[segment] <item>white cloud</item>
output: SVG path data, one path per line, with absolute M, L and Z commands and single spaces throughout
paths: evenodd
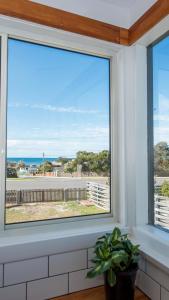
M 160 114 L 158 115 L 154 115 L 154 121 L 162 121 L 169 122 L 169 115 L 164 115 Z
M 65 156 L 72 157 L 80 150 L 82 150 L 98 152 L 104 149 L 108 149 L 108 143 L 107 139 L 101 139 L 98 137 L 94 137 L 96 138 L 90 138 L 86 140 L 82 139 L 76 139 L 72 138 L 66 139 L 53 139 L 55 140 L 43 139 L 39 140 L 35 139 L 36 140 L 32 139 L 27 140 L 23 139 L 9 139 L 7 143 L 8 155 L 8 157 L 38 157 L 42 156 L 43 151 L 44 152 L 46 156 Z
M 7 142 L 8 157 L 40 157 L 44 151 L 46 156 L 64 156 L 73 157 L 78 151 L 82 150 L 89 151 L 98 152 L 104 149 L 109 149 L 109 127 L 87 127 L 82 129 L 74 130 L 68 130 L 60 129 L 59 131 L 55 130 L 50 130 L 46 129 L 45 131 L 35 131 L 33 135 L 31 134 L 29 137 L 25 136 L 22 138 L 14 139 L 10 138 Z
M 95 114 L 99 112 L 96 110 L 87 110 L 79 109 L 75 107 L 71 106 L 72 107 L 61 107 L 50 105 L 32 104 L 33 105 L 21 103 L 16 102 L 16 103 L 9 104 L 9 107 L 14 108 L 22 108 L 39 109 L 53 112 L 64 113 L 72 113 L 89 114 Z
M 160 94 L 159 97 L 158 102 L 158 106 L 154 115 L 154 122 L 155 120 L 154 127 L 154 142 L 155 144 L 161 141 L 167 141 L 165 142 L 169 143 L 169 98 L 165 96 L 162 94 Z
M 157 111 L 159 115 L 169 115 L 169 98 L 162 94 L 159 94 L 158 103 L 158 107 Z

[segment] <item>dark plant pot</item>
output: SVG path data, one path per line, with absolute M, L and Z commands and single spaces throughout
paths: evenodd
M 134 300 L 134 296 L 135 284 L 136 275 L 138 268 L 139 267 L 136 267 L 132 269 L 127 271 L 121 272 L 119 272 L 116 274 L 117 278 L 116 285 L 112 287 L 108 284 L 107 275 L 107 271 L 105 274 L 105 286 L 106 300 Z

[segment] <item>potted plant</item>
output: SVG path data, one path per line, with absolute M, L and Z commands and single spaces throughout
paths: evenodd
M 88 272 L 87 277 L 92 278 L 98 275 L 104 274 L 105 286 L 106 300 L 134 300 L 134 290 L 136 274 L 138 269 L 139 251 L 139 245 L 134 245 L 129 239 L 127 234 L 122 234 L 119 228 L 116 227 L 112 233 L 108 233 L 98 239 L 95 245 L 94 252 L 96 256 L 92 260 L 94 267 Z

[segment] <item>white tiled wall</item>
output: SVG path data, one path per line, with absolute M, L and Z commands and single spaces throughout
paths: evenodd
M 27 300 L 36 300 L 49 299 L 54 297 L 63 295 L 68 293 L 68 274 L 64 274 L 62 275 L 56 276 L 38 280 L 36 280 L 32 282 L 28 282 L 27 287 Z
M 26 283 L 23 283 L 23 284 L 8 286 L 9 287 L 0 288 L 0 299 L 5 300 L 25 300 L 26 298 Z
M 88 288 L 95 287 L 103 284 L 103 276 L 91 280 L 86 278 L 87 273 L 92 255 L 92 251 L 87 249 L 83 249 L 77 251 L 77 250 L 65 253 L 51 255 L 24 260 L 6 263 L 0 265 L 0 300 L 45 300 Z M 89 255 L 90 251 L 91 255 Z
M 69 276 L 69 291 L 70 293 L 82 290 L 87 289 L 98 286 L 103 285 L 103 276 L 99 276 L 95 278 L 90 279 L 86 277 L 88 269 L 84 270 L 82 270 L 70 273 Z
M 137 282 L 136 280 L 137 285 L 150 299 L 155 300 L 160 300 L 160 285 L 148 276 L 147 274 L 140 270 L 137 275 Z
M 169 298 L 169 291 L 168 291 L 163 288 L 161 288 L 161 300 L 168 300 Z
M 87 279 L 86 276 L 87 272 L 92 265 L 90 261 L 93 256 L 93 248 L 78 250 L 65 253 L 51 255 L 24 260 L 6 263 L 0 265 L 0 300 L 45 300 L 77 291 L 102 285 L 104 281 L 102 276 L 92 279 Z M 169 300 L 169 275 L 146 258 L 146 255 L 142 255 L 140 260 L 139 269 L 137 276 L 136 285 L 153 300 Z
M 155 263 L 150 262 L 148 258 L 146 258 L 146 255 L 141 257 L 140 264 L 140 270 L 139 270 L 137 275 L 136 284 L 150 299 L 155 300 L 169 300 L 169 274 L 164 271 L 162 266 L 160 267 L 154 262 Z
M 37 258 L 29 260 L 25 260 L 17 262 L 8 263 L 4 265 L 4 285 L 10 285 L 25 282 L 31 280 L 47 277 L 48 275 L 48 257 L 44 257 L 40 258 Z
M 71 272 L 83 269 L 85 269 L 87 265 L 87 255 L 86 250 L 79 250 L 81 251 L 77 251 L 66 253 L 49 256 L 49 274 L 50 276 L 60 274 Z

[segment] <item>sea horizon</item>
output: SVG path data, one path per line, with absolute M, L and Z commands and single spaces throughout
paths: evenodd
M 7 161 L 9 162 L 18 163 L 20 161 L 24 162 L 27 165 L 39 165 L 43 163 L 45 161 L 51 161 L 49 162 L 57 161 L 59 157 L 43 157 L 45 158 L 41 157 L 7 157 Z

